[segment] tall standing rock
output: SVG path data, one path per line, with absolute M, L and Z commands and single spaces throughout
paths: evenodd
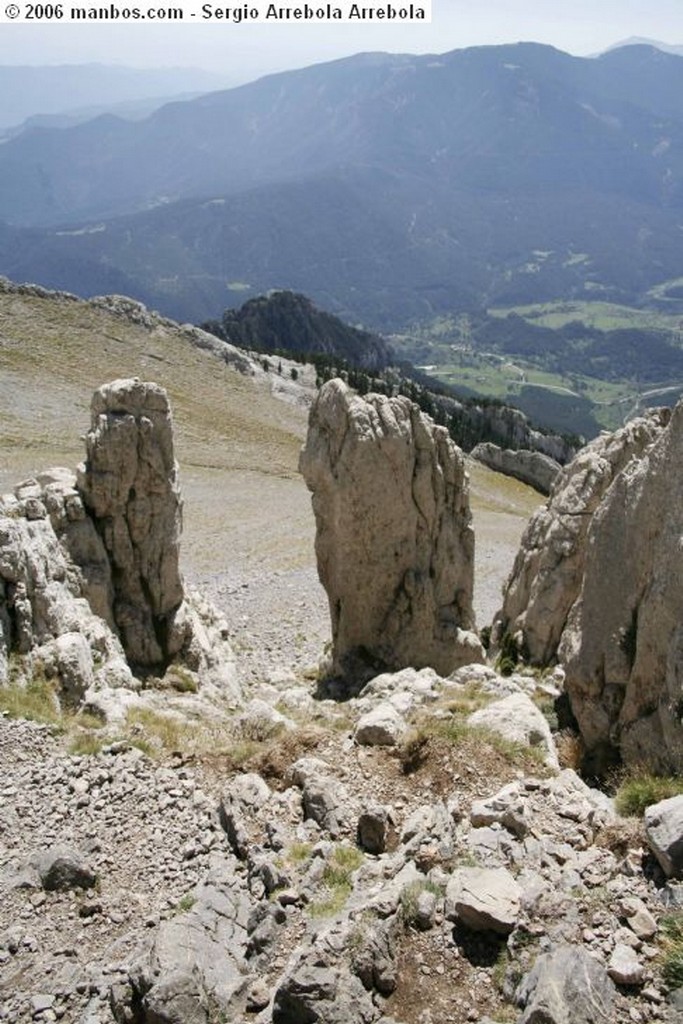
M 316 548 L 319 575 L 329 598 L 333 639 L 333 672 L 355 683 L 386 669 L 430 666 L 443 675 L 468 662 L 484 660 L 477 638 L 463 631 L 474 629 L 472 602 L 474 542 L 464 458 L 444 428 L 435 426 L 408 398 L 377 395 L 358 396 L 339 379 L 324 384 L 311 410 L 307 440 L 301 454 L 300 469 L 312 494 L 317 527 Z
M 79 491 L 101 534 L 112 568 L 113 614 L 129 663 L 139 668 L 156 668 L 167 664 L 182 640 L 174 626 L 175 615 L 183 601 L 183 588 L 179 568 L 179 544 L 181 528 L 181 503 L 173 445 L 171 410 L 166 392 L 158 385 L 133 379 L 115 381 L 96 390 L 91 403 L 91 428 L 86 437 L 87 459 L 79 471 Z
M 520 548 L 504 593 L 503 609 L 497 614 L 494 629 L 494 642 L 499 642 L 504 633 L 511 633 L 534 665 L 546 665 L 555 659 L 569 614 L 581 591 L 586 563 L 588 533 L 592 518 L 617 476 L 635 460 L 639 459 L 660 435 L 668 419 L 668 410 L 654 410 L 646 416 L 632 421 L 614 434 L 602 434 L 588 445 L 562 470 L 552 486 L 549 500 L 532 516 L 522 538 Z
M 547 505 L 534 516 L 525 533 L 496 625 L 497 638 L 509 631 L 535 664 L 544 665 L 558 659 L 565 667 L 567 693 L 580 728 L 591 770 L 601 773 L 616 759 L 664 772 L 683 771 L 683 577 L 681 555 L 683 528 L 683 402 L 673 411 L 655 410 L 611 435 L 603 435 L 585 448 L 558 478 Z
M 616 478 L 591 523 L 588 537 L 586 567 L 581 595 L 572 610 L 558 651 L 567 673 L 566 686 L 588 750 L 617 749 L 623 760 L 666 773 L 683 771 L 683 403 L 678 403 L 666 428 L 644 454 Z

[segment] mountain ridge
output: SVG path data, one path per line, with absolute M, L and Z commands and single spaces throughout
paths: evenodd
M 385 331 L 445 311 L 583 296 L 634 304 L 650 301 L 649 290 L 679 278 L 681 254 L 679 211 L 683 205 L 683 59 L 646 46 L 625 47 L 596 59 L 576 58 L 547 46 L 527 43 L 422 56 L 367 54 L 279 74 L 185 103 L 170 104 L 136 125 L 107 117 L 64 130 L 36 129 L 0 146 L 0 272 L 87 296 L 118 289 L 183 320 L 215 318 L 234 289 L 248 298 L 276 287 L 299 291 L 349 320 Z

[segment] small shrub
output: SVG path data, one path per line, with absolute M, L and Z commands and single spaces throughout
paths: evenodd
M 499 655 L 496 665 L 497 671 L 504 676 L 510 676 L 514 671 L 519 661 L 520 655 L 517 643 L 513 635 L 509 632 L 505 632 L 501 639 Z
M 324 894 L 321 900 L 310 903 L 309 912 L 313 918 L 331 916 L 337 913 L 342 909 L 353 889 L 351 878 L 353 872 L 359 868 L 363 861 L 363 853 L 355 847 L 339 845 L 335 848 L 324 869 L 322 879 Z
M 176 906 L 176 911 L 179 913 L 187 913 L 192 909 L 196 902 L 196 896 L 191 893 L 187 893 L 179 900 Z
M 560 766 L 562 769 L 569 768 L 579 772 L 583 762 L 585 751 L 583 742 L 579 734 L 573 730 L 569 729 L 564 729 L 555 735 L 554 739 Z
M 427 761 L 429 750 L 429 734 L 423 729 L 416 728 L 409 731 L 403 738 L 397 748 L 398 757 L 404 774 L 411 774 L 419 769 Z
M 68 751 L 71 755 L 80 756 L 93 756 L 100 753 L 106 741 L 106 739 L 91 732 L 83 732 L 74 736 L 71 740 L 68 747 Z
M 669 989 L 675 990 L 683 987 L 683 911 L 664 916 L 659 922 L 662 948 L 662 976 Z
M 626 778 L 618 788 L 615 798 L 615 803 L 618 813 L 624 816 L 641 816 L 647 807 L 660 801 L 683 793 L 683 778 L 663 777 L 656 776 L 644 770 L 639 770 Z
M 401 917 L 406 928 L 414 927 L 417 920 L 419 898 L 422 892 L 430 892 L 439 897 L 443 896 L 443 887 L 426 879 L 419 879 L 406 885 L 401 892 L 399 902 Z
M 171 666 L 166 673 L 166 680 L 174 690 L 180 693 L 190 693 L 194 694 L 198 692 L 198 685 L 197 680 L 193 673 L 183 666 Z

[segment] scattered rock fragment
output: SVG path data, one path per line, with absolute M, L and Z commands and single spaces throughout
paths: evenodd
M 489 930 L 503 934 L 509 934 L 517 923 L 521 908 L 521 891 L 513 876 L 505 868 L 462 868 L 453 872 L 447 886 L 446 897 L 446 915 L 449 920 L 457 921 L 475 930 Z
M 548 722 L 534 702 L 525 693 L 515 693 L 476 711 L 469 716 L 468 723 L 473 726 L 481 726 L 492 730 L 507 740 L 538 748 L 543 751 L 545 763 L 557 769 L 559 763 L 554 741 Z
M 83 855 L 78 851 L 67 847 L 57 846 L 38 853 L 32 860 L 37 870 L 42 887 L 49 891 L 57 890 L 64 891 L 72 889 L 90 889 L 97 883 L 97 874 Z
M 653 804 L 645 810 L 644 822 L 647 838 L 652 850 L 666 875 L 671 878 L 683 878 L 683 794 Z
M 406 722 L 391 703 L 381 703 L 361 717 L 357 723 L 354 732 L 354 739 L 360 746 L 396 746 L 407 731 Z

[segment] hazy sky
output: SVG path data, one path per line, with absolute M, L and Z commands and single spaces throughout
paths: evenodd
M 232 24 L 225 22 L 170 24 L 38 24 L 0 24 L 0 64 L 42 64 L 96 62 L 117 63 L 140 67 L 184 65 L 207 68 L 240 82 L 270 71 L 297 67 L 362 51 L 439 52 L 474 45 L 531 40 L 550 44 L 578 55 L 592 54 L 630 36 L 642 36 L 673 44 L 683 44 L 683 0 L 433 0 L 432 24 L 392 26 L 389 22 L 357 25 L 273 24 Z M 107 5 L 111 0 L 78 0 L 98 7 Z M 282 6 L 296 6 L 304 0 L 281 0 Z M 117 0 L 120 6 L 140 4 L 140 0 Z M 307 0 L 316 7 L 323 0 Z M 407 0 L 392 0 L 397 7 Z

